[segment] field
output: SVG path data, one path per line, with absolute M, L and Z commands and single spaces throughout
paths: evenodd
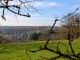
M 31 60 L 43 60 L 43 57 L 47 58 L 51 58 L 56 56 L 57 55 L 53 53 L 46 50 L 40 51 L 35 53 L 28 51 L 28 49 L 35 50 L 37 50 L 41 44 L 42 47 L 45 43 L 45 41 L 35 41 L 33 42 L 28 42 L 16 43 L 2 44 L 0 44 L 0 60 L 30 60 L 31 57 Z M 78 48 L 79 46 L 80 48 L 80 41 L 79 43 L 80 40 L 80 39 L 78 40 L 73 41 L 73 47 L 75 51 L 75 53 L 76 53 L 80 52 L 80 49 Z M 59 42 L 62 42 L 68 46 L 66 47 L 62 44 L 59 45 L 60 49 L 63 53 L 67 53 L 66 50 L 66 48 L 69 48 L 68 43 L 68 41 L 64 40 L 63 42 L 62 40 Z M 47 45 L 51 48 L 55 49 L 56 44 L 57 46 L 58 41 L 50 41 L 49 45 Z M 59 59 L 57 60 L 65 60 L 61 58 Z M 27 53 L 26 54 L 26 52 L 27 52 Z M 77 46 L 77 47 L 76 47 L 76 46 Z

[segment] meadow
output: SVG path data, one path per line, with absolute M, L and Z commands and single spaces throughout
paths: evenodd
M 31 60 L 43 60 L 43 56 L 45 58 L 51 58 L 56 56 L 58 54 L 54 54 L 53 52 L 50 52 L 46 50 L 39 51 L 35 53 L 28 51 L 29 49 L 34 50 L 40 49 L 39 48 L 40 44 L 42 46 L 44 46 L 45 42 L 46 41 L 34 41 L 32 42 L 28 42 L 14 43 L 4 44 L 0 44 L 0 60 L 30 60 L 31 57 Z M 59 46 L 60 50 L 64 53 L 68 53 L 66 51 L 66 49 L 69 49 L 68 42 L 67 40 L 61 40 L 60 42 L 65 44 L 65 45 L 61 44 Z M 79 40 L 74 40 L 73 43 L 73 47 L 75 51 L 75 53 L 76 53 L 80 52 L 79 46 L 80 48 L 80 41 L 79 43 L 80 39 Z M 55 45 L 56 46 L 58 42 L 59 41 L 50 41 L 50 44 L 49 42 L 48 47 L 53 48 L 51 49 L 56 49 Z M 63 58 L 59 58 L 61 59 L 57 59 L 60 60 L 65 60 Z M 67 47 L 64 46 L 66 45 Z

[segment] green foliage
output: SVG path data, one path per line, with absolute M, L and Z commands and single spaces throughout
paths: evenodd
M 41 33 L 33 33 L 30 35 L 30 39 L 33 40 L 38 40 L 39 36 L 43 34 Z

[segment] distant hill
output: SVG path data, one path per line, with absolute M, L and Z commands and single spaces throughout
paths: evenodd
M 39 31 L 40 32 L 45 33 L 52 27 L 50 26 L 1 26 L 0 29 L 3 34 L 15 34 L 15 33 L 19 34 L 24 33 L 31 34 L 31 33 Z M 54 31 L 55 29 L 58 30 L 59 26 L 55 26 Z

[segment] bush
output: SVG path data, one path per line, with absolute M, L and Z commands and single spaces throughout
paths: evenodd
M 48 39 L 46 34 L 41 34 L 43 35 L 40 35 L 38 39 L 42 41 L 47 40 Z
M 32 33 L 30 36 L 30 40 L 38 40 L 39 36 L 43 34 L 41 33 Z
M 7 43 L 11 43 L 11 40 L 7 39 L 2 36 L 0 36 L 0 44 Z

